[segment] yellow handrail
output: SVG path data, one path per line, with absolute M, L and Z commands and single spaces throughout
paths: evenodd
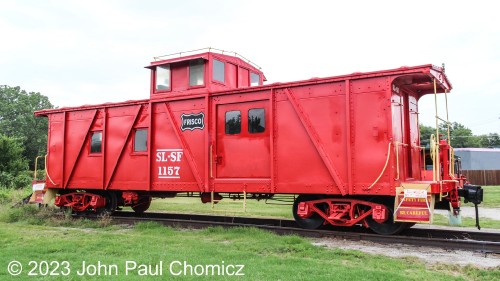
M 35 159 L 34 175 L 34 180 L 37 180 L 37 176 L 38 164 L 38 159 L 41 157 L 47 157 L 45 156 L 37 156 Z
M 426 171 L 426 160 L 425 147 L 421 146 L 417 147 L 422 150 L 423 158 L 422 157 L 423 161 L 423 170 Z M 424 171 L 423 176 L 424 180 L 426 180 L 426 175 Z
M 44 158 L 44 162 L 45 166 L 44 169 L 46 177 L 47 178 L 48 178 L 50 182 L 54 185 L 56 185 L 52 179 L 51 178 L 48 171 L 47 160 L 48 154 L 47 154 L 43 156 L 38 156 L 35 158 L 35 162 L 34 179 L 35 181 L 39 179 L 37 179 L 38 163 L 38 159 L 42 157 Z
M 47 160 L 48 154 L 46 154 L 45 157 L 45 172 L 46 176 L 53 185 L 56 185 L 52 179 L 51 178 L 49 174 L 48 169 Z
M 209 164 L 210 174 L 210 178 L 213 178 L 213 150 L 212 152 L 213 148 L 213 145 L 210 145 L 209 156 Z
M 385 171 L 389 161 L 391 152 L 391 142 L 389 142 L 388 149 L 388 151 L 386 161 L 382 170 L 380 174 L 374 182 L 367 188 L 368 190 L 372 188 L 379 180 Z M 398 172 L 398 178 L 399 176 L 399 170 Z

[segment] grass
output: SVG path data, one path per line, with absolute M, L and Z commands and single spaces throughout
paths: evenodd
M 177 198 L 159 199 L 153 200 L 150 210 L 153 211 L 180 212 L 198 214 L 204 214 L 211 213 L 223 215 L 232 215 L 247 216 L 266 217 L 293 218 L 292 211 L 292 207 L 290 204 L 284 205 L 268 204 L 263 200 L 259 201 L 253 200 L 247 200 L 246 212 L 243 212 L 243 200 L 235 201 L 228 199 L 224 199 L 217 204 L 215 204 L 213 210 L 210 203 L 203 204 L 199 198 L 189 197 L 175 197 Z M 279 203 L 281 202 L 269 201 L 267 203 Z
M 14 204 L 21 201 L 24 198 L 31 194 L 32 190 L 31 187 L 29 187 L 22 189 L 12 189 L 8 188 L 0 187 L 0 205 L 3 205 Z
M 500 208 L 500 186 L 485 186 L 481 188 L 484 190 L 483 199 L 484 201 L 478 206 L 482 207 L 499 208 Z M 473 204 L 467 202 L 466 206 L 473 206 Z
M 82 227 L 97 228 L 111 226 L 111 218 L 108 216 L 104 216 L 98 220 L 74 220 L 72 217 L 70 212 L 64 212 L 56 207 L 50 206 L 41 208 L 36 204 L 19 205 L 19 202 L 31 193 L 31 188 L 17 190 L 9 189 L 0 189 L 0 222 L 11 223 L 21 222 L 32 225 L 60 226 L 67 227 Z
M 218 227 L 201 230 L 189 230 L 164 227 L 154 222 L 140 223 L 133 227 L 110 225 L 109 217 L 98 220 L 75 220 L 68 214 L 53 208 L 44 208 L 40 209 L 33 205 L 28 205 L 17 208 L 10 208 L 12 201 L 5 199 L 0 208 L 0 242 L 2 246 L 2 253 L 0 257 L 0 280 L 14 279 L 7 272 L 7 265 L 14 260 L 20 261 L 25 270 L 31 270 L 29 261 L 68 261 L 72 270 L 69 276 L 28 276 L 26 271 L 17 277 L 20 280 L 152 280 L 173 278 L 168 266 L 174 261 L 185 262 L 193 266 L 241 264 L 245 266 L 243 270 L 244 278 L 251 280 L 367 280 L 415 280 L 500 280 L 500 268 L 485 270 L 470 266 L 463 267 L 443 264 L 427 266 L 421 261 L 412 257 L 397 259 L 364 253 L 352 250 L 328 249 L 312 245 L 308 239 L 295 236 L 279 236 L 265 231 L 252 228 L 224 229 Z M 206 212 L 211 209 L 209 204 L 202 204 L 195 199 L 177 198 L 155 201 L 155 207 L 167 211 L 178 211 L 178 207 L 190 212 Z M 80 269 L 83 261 L 93 264 L 117 265 L 118 275 L 108 276 L 78 276 L 76 271 Z M 248 210 L 263 216 L 272 215 L 286 217 L 291 215 L 290 206 L 269 205 L 269 210 L 265 210 L 266 205 L 262 202 L 249 201 Z M 128 260 L 154 267 L 162 262 L 163 266 L 162 277 L 140 276 L 137 270 L 130 271 L 129 275 L 125 275 L 125 265 Z M 190 275 L 175 277 L 184 280 L 213 279 L 220 280 L 240 278 L 236 276 L 200 276 Z M 21 198 L 25 194 L 21 191 L 10 192 L 6 197 Z M 182 266 L 174 263 L 175 273 L 182 271 Z M 217 206 L 217 208 L 241 208 L 240 204 L 233 206 Z
M 480 217 L 480 224 L 481 228 L 487 228 L 500 229 L 500 220 L 495 220 L 487 218 Z M 449 225 L 449 221 L 448 216 L 446 216 L 439 214 L 434 214 L 433 220 L 433 224 L 436 225 L 440 225 L 447 226 Z M 475 218 L 466 217 L 461 217 L 462 223 L 463 224 L 459 225 L 453 225 L 456 227 L 476 227 L 476 223 Z
M 0 280 L 6 280 L 11 277 L 6 271 L 7 264 L 13 260 L 17 260 L 28 270 L 30 261 L 68 261 L 72 269 L 70 276 L 48 276 L 40 280 L 157 280 L 154 276 L 139 276 L 137 271 L 129 271 L 129 276 L 125 275 L 125 262 L 130 261 L 153 266 L 163 263 L 162 280 L 173 277 L 168 267 L 171 263 L 177 261 L 195 266 L 218 265 L 244 265 L 243 272 L 247 280 L 366 280 L 367 276 L 372 280 L 499 280 L 500 270 L 483 270 L 473 267 L 461 267 L 441 265 L 428 267 L 420 261 L 411 258 L 395 259 L 367 254 L 350 250 L 332 250 L 312 245 L 307 239 L 295 236 L 280 236 L 264 231 L 252 228 L 224 229 L 218 227 L 201 230 L 189 230 L 164 227 L 153 222 L 139 223 L 133 228 L 83 228 L 51 227 L 40 225 L 31 225 L 26 220 L 13 223 L 0 222 L 0 240 L 2 244 L 2 254 L 0 258 Z M 75 271 L 80 270 L 83 261 L 93 264 L 117 265 L 119 275 L 107 276 L 78 276 Z M 179 278 L 183 280 L 213 279 L 222 280 L 239 278 L 236 276 L 193 276 L 188 274 Z M 25 280 L 31 279 L 24 271 L 18 278 Z M 182 271 L 182 267 L 174 263 L 174 273 Z

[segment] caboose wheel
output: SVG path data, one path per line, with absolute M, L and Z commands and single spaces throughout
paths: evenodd
M 152 196 L 145 196 L 140 196 L 137 204 L 132 206 L 132 209 L 137 213 L 144 213 L 150 206 L 152 198 L 151 197 Z
M 112 191 L 110 191 L 105 194 L 106 200 L 106 202 L 105 211 L 111 213 L 115 211 L 117 207 L 118 203 L 118 201 L 116 193 Z
M 397 234 L 406 229 L 411 227 L 411 223 L 394 222 L 393 212 L 393 208 L 390 200 L 381 200 L 377 198 L 369 201 L 384 204 L 388 211 L 387 212 L 388 217 L 386 221 L 380 223 L 376 221 L 370 216 L 365 219 L 368 225 L 371 230 L 378 234 L 385 235 L 392 235 Z
M 302 218 L 297 214 L 298 206 L 300 202 L 315 200 L 321 199 L 320 198 L 320 197 L 316 195 L 300 195 L 294 200 L 293 211 L 294 219 L 301 228 L 310 229 L 316 229 L 322 226 L 325 220 L 325 219 L 318 214 L 317 213 L 313 213 L 310 217 L 306 218 Z
M 102 208 L 100 208 L 96 210 L 99 215 L 109 215 L 113 213 L 116 209 L 118 204 L 117 194 L 113 191 L 107 191 L 109 192 L 104 192 L 100 194 L 104 197 L 105 197 L 106 201 L 106 205 Z

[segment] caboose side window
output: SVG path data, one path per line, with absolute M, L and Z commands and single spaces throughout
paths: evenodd
M 250 109 L 248 112 L 248 132 L 251 133 L 260 133 L 265 131 L 265 112 L 263 108 L 257 108 L 255 109 Z
M 147 151 L 147 136 L 148 130 L 146 129 L 136 129 L 134 139 L 134 152 L 142 152 Z
M 214 81 L 218 81 L 224 83 L 225 81 L 225 66 L 224 62 L 214 59 L 213 62 L 213 70 L 212 68 L 213 79 Z
M 91 138 L 90 149 L 90 153 L 101 153 L 102 151 L 102 131 L 93 131 L 95 132 L 91 132 Z
M 163 66 L 158 66 L 156 69 L 156 90 L 169 90 L 170 88 L 170 80 L 171 76 L 170 71 L 170 67 L 169 65 L 165 65 Z
M 241 112 L 239 111 L 229 111 L 225 113 L 225 133 L 228 134 L 239 134 L 241 131 Z
M 189 85 L 192 86 L 197 86 L 204 85 L 204 60 L 191 60 L 189 66 Z
M 251 72 L 250 74 L 250 78 L 251 82 L 250 86 L 259 86 L 260 84 L 260 77 L 257 73 Z

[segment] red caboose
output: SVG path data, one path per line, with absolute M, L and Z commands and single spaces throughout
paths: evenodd
M 209 48 L 206 52 L 158 58 L 147 67 L 151 72 L 151 99 L 37 111 L 36 115 L 49 117 L 46 189 L 58 194 L 55 205 L 72 207 L 75 212 L 107 210 L 112 211 L 121 206 L 131 206 L 137 213 L 148 209 L 152 197 L 173 197 L 181 193 L 198 194 L 204 203 L 219 200 L 228 194 L 240 194 L 242 198 L 269 199 L 278 194 L 297 194 L 292 212 L 300 226 L 315 229 L 324 224 L 343 226 L 362 224 L 382 234 L 394 234 L 418 222 L 431 222 L 434 205 L 448 205 L 456 211 L 460 205 L 460 195 L 476 201 L 483 197 L 480 187 L 468 186 L 464 189 L 463 179 L 456 176 L 448 142 L 437 140 L 432 148 L 434 170 L 433 179 L 423 177 L 424 157 L 419 138 L 418 101 L 424 94 L 448 92 L 451 88 L 442 68 L 428 65 L 291 82 L 263 85 L 264 75 L 257 67 L 245 59 Z

